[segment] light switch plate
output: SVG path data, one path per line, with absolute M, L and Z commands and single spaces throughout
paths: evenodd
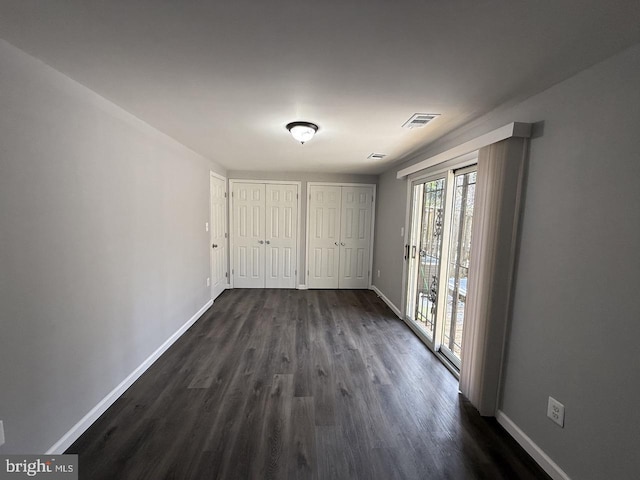
M 3 421 L 0 421 L 0 446 L 2 446 L 5 442 L 5 437 L 4 432 Z

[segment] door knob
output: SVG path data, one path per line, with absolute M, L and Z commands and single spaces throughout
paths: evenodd
M 334 242 L 335 246 L 339 246 L 338 242 Z
M 267 240 L 264 242 L 268 245 L 271 243 L 269 242 L 271 241 Z
M 264 241 L 263 240 L 259 240 L 258 243 L 260 244 L 264 244 Z
M 214 243 L 213 245 L 212 243 L 212 248 L 217 248 L 218 246 L 218 245 Z
M 345 246 L 345 243 L 341 242 L 340 243 L 341 246 Z

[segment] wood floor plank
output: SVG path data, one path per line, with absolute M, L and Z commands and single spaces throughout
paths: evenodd
M 482 418 L 459 393 L 456 379 L 373 292 L 354 290 L 235 290 L 223 292 L 212 308 L 169 349 L 66 451 L 80 455 L 80 479 L 100 480 L 183 479 L 367 479 L 451 479 L 456 480 L 503 479 L 549 479 L 534 462 L 494 420 Z

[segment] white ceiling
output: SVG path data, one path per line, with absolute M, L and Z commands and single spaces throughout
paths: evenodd
M 528 97 L 640 40 L 640 0 L 439 0 L 322 0 L 314 3 L 297 0 L 189 0 L 0 0 L 0 36 L 107 98 L 192 149 L 233 170 L 342 172 L 347 173 L 379 173 L 446 133 L 505 102 Z M 321 126 L 317 137 L 305 145 L 298 144 L 286 133 L 285 124 L 297 120 L 308 120 Z M 424 129 L 406 130 L 400 127 L 415 112 L 441 114 L 440 118 Z M 373 152 L 389 154 L 383 161 L 365 158 Z

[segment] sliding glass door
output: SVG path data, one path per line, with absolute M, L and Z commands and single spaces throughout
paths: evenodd
M 470 252 L 476 174 L 475 166 L 458 171 L 452 170 L 436 176 L 417 179 L 412 182 L 411 217 L 409 237 L 410 241 L 406 246 L 405 256 L 408 262 L 408 289 L 405 315 L 424 341 L 435 351 L 440 351 L 455 368 L 460 369 L 462 352 L 461 348 L 465 311 Z

